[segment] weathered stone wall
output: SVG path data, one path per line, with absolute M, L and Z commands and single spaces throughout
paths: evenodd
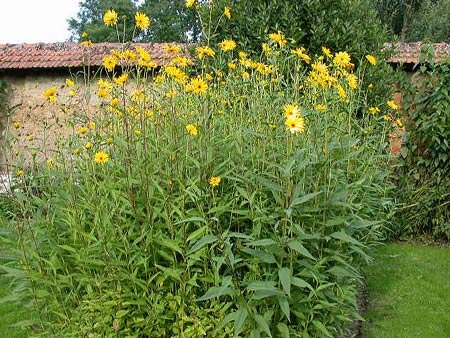
M 34 73 L 22 74 L 18 76 L 8 75 L 0 75 L 2 79 L 6 81 L 8 85 L 7 106 L 14 107 L 14 114 L 7 119 L 3 116 L 2 125 L 10 131 L 13 136 L 11 156 L 7 156 L 5 134 L 1 141 L 0 168 L 4 170 L 8 164 L 22 162 L 27 163 L 30 159 L 30 154 L 35 153 L 37 158 L 46 158 L 50 156 L 48 153 L 59 137 L 70 132 L 65 126 L 67 119 L 73 116 L 74 112 L 63 105 L 55 105 L 48 102 L 43 95 L 44 91 L 51 87 L 56 86 L 61 101 L 71 100 L 75 104 L 80 104 L 81 97 L 70 98 L 69 89 L 64 82 L 69 75 L 64 73 L 56 74 Z

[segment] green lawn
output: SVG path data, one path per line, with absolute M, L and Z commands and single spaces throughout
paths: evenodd
M 363 326 L 363 338 L 450 338 L 450 247 L 443 248 L 409 244 L 388 244 L 379 248 L 374 263 L 367 270 L 366 274 L 367 278 L 366 282 L 369 295 L 369 303 L 367 311 L 364 316 L 367 319 Z

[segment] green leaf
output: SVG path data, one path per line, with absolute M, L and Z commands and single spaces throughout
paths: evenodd
M 4 265 L 0 265 L 0 269 L 4 270 L 9 276 L 12 276 L 18 278 L 23 278 L 27 275 L 26 274 L 23 270 L 21 270 L 9 267 Z
M 190 242 L 197 239 L 198 238 L 208 231 L 209 227 L 206 225 L 198 229 L 193 232 L 188 236 L 187 241 Z
M 270 337 L 272 337 L 272 336 L 268 322 L 266 320 L 263 316 L 256 314 L 254 314 L 253 317 L 256 322 L 263 331 Z
M 358 245 L 362 245 L 362 243 L 358 241 L 346 233 L 342 230 L 341 231 L 331 234 L 330 236 L 336 239 L 342 240 L 342 241 Z
M 182 249 L 179 247 L 177 242 L 171 239 L 167 238 L 162 238 L 162 239 L 157 241 L 160 245 L 168 248 L 174 251 L 180 253 L 178 254 L 183 254 Z
M 281 309 L 283 313 L 290 322 L 290 306 L 287 297 L 283 296 L 282 297 L 278 297 L 279 304 Z
M 289 247 L 293 250 L 301 254 L 302 255 L 312 259 L 315 260 L 315 259 L 310 253 L 300 242 L 296 241 L 290 241 L 288 244 Z
M 245 245 L 250 246 L 268 246 L 277 244 L 274 240 L 270 239 L 260 239 L 262 240 L 258 240 L 250 242 L 245 243 Z
M 236 318 L 234 324 L 234 328 L 235 336 L 239 336 L 239 335 L 242 331 L 243 327 L 248 316 L 248 312 L 246 308 L 242 307 L 240 307 L 236 312 Z
M 312 322 L 314 326 L 318 329 L 324 334 L 328 337 L 334 338 L 332 337 L 334 336 L 330 333 L 322 322 L 316 320 Z
M 281 322 L 277 324 L 277 328 L 280 334 L 280 338 L 290 338 L 290 335 L 288 327 L 285 323 L 284 323 Z
M 284 268 L 279 269 L 278 273 L 279 279 L 285 293 L 290 297 L 291 281 L 291 270 L 286 267 L 282 267 Z
M 292 277 L 291 282 L 291 284 L 296 286 L 300 288 L 307 288 L 311 290 L 313 290 L 313 288 L 309 283 L 302 279 L 297 277 Z
M 322 191 L 320 191 L 318 192 L 310 193 L 294 199 L 291 203 L 289 207 L 291 208 L 298 205 L 305 203 L 310 200 L 322 193 Z
M 74 252 L 72 253 L 77 253 L 78 251 L 74 248 L 67 245 L 59 245 L 57 246 L 67 251 Z
M 206 223 L 205 219 L 201 217 L 192 217 L 179 221 L 175 222 L 174 225 L 177 225 L 185 223 L 190 223 L 201 222 Z
M 193 253 L 203 248 L 205 245 L 213 243 L 217 241 L 218 239 L 218 237 L 212 234 L 207 234 L 201 238 L 195 243 L 193 245 L 190 250 L 189 249 L 188 255 Z
M 118 312 L 117 310 L 116 317 L 117 319 L 118 317 L 118 319 L 123 317 L 129 313 L 129 310 L 119 310 Z
M 219 287 L 216 286 L 209 288 L 207 292 L 201 297 L 196 300 L 199 301 L 203 301 L 208 300 L 214 298 L 218 298 L 221 296 L 228 295 L 232 295 L 232 289 L 230 286 L 232 281 L 232 277 L 230 276 L 226 276 L 223 281 L 222 285 Z

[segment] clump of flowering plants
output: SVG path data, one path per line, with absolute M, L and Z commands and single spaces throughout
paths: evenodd
M 368 258 L 367 250 L 377 240 L 387 206 L 385 172 L 388 157 L 387 134 L 394 112 L 385 103 L 356 112 L 367 94 L 360 89 L 361 75 L 354 72 L 351 56 L 345 52 L 325 50 L 324 55 L 309 55 L 304 48 L 293 48 L 280 31 L 269 35 L 260 59 L 252 59 L 230 39 L 213 46 L 197 46 L 191 56 L 175 45 L 166 46 L 167 63 L 156 73 L 157 65 L 145 49 L 125 44 L 105 58 L 101 78 L 67 79 L 67 93 L 51 89 L 44 94 L 48 102 L 76 112 L 69 121 L 72 135 L 58 142 L 59 147 L 45 150 L 43 161 L 34 161 L 30 167 L 19 163 L 21 180 L 13 197 L 16 205 L 14 222 L 21 238 L 22 259 L 40 321 L 40 334 L 69 337 L 334 337 L 343 333 L 356 315 L 355 292 L 360 276 L 358 268 Z M 70 108 L 70 102 L 88 90 L 97 97 L 98 104 L 86 102 Z M 117 25 L 117 12 L 107 11 L 104 24 Z M 144 29 L 151 23 L 137 13 L 136 29 Z M 369 60 L 361 60 L 360 73 L 367 67 L 377 67 Z M 232 8 L 226 8 L 224 15 L 231 18 Z

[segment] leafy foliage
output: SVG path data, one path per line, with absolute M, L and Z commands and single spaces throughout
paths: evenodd
M 290 44 L 281 49 L 272 41 L 267 41 L 272 51 L 256 59 L 211 45 L 216 56 L 212 62 L 205 56 L 192 68 L 186 66 L 189 61 L 172 51 L 173 59 L 156 78 L 137 58 L 121 58 L 135 53 L 142 56 L 142 50 L 126 50 L 112 55 L 121 66 L 121 74 L 112 69 L 98 84 L 99 105 L 93 118 L 90 105 L 81 115 L 79 106 L 71 107 L 63 92 L 48 91 L 47 98 L 73 117 L 68 126 L 74 130 L 73 135 L 59 142 L 60 148 L 45 149 L 29 163 L 18 163 L 16 169 L 19 182 L 14 188 L 15 226 L 22 243 L 24 272 L 2 267 L 6 272 L 31 282 L 31 292 L 41 318 L 41 335 L 72 337 L 240 337 L 331 337 L 343 334 L 357 314 L 355 295 L 360 278 L 359 266 L 370 259 L 367 251 L 378 240 L 390 203 L 386 196 L 390 187 L 386 179 L 388 148 L 386 140 L 390 125 L 381 115 L 355 111 L 370 94 L 361 83 L 365 68 L 374 67 L 362 59 L 358 74 L 351 73 L 350 61 L 335 63 L 332 56 L 312 57 L 313 70 L 299 57 L 293 57 Z M 95 84 L 71 88 L 81 95 Z M 71 79 L 75 83 L 85 83 L 87 77 Z M 225 72 L 220 64 L 234 64 Z
M 183 0 L 178 0 L 174 1 L 168 0 L 161 1 L 151 0 L 146 0 L 142 4 L 138 5 L 135 0 L 85 0 L 80 2 L 80 10 L 76 18 L 70 18 L 68 21 L 72 41 L 80 41 L 85 40 L 82 33 L 87 33 L 87 38 L 93 42 L 116 42 L 119 36 L 120 41 L 131 41 L 132 37 L 137 41 L 147 42 L 151 41 L 160 42 L 169 41 L 167 42 L 194 41 L 199 37 L 199 31 L 196 12 L 186 11 Z M 149 16 L 152 24 L 148 30 L 144 31 L 133 31 L 134 23 L 134 16 L 137 11 L 143 12 Z M 103 14 L 110 9 L 115 9 L 119 16 L 117 31 L 111 30 L 103 24 Z
M 450 66 L 449 62 L 434 63 L 430 61 L 426 64 L 422 64 L 411 80 L 404 83 L 403 90 L 406 94 L 404 98 L 404 107 L 410 122 L 407 126 L 407 134 L 408 144 L 403 153 L 405 158 L 404 163 L 402 180 L 406 189 L 407 204 L 410 204 L 404 217 L 410 230 L 421 232 L 431 232 L 438 236 L 450 237 L 450 198 L 448 178 L 450 171 L 450 112 L 448 108 L 448 104 L 450 97 L 450 80 L 448 76 Z M 434 53 L 433 49 L 427 49 L 422 56 L 422 61 L 431 60 Z

